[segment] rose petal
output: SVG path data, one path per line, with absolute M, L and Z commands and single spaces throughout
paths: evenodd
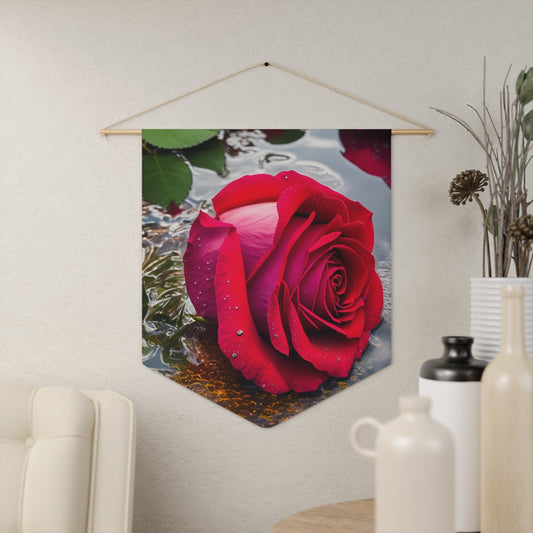
M 372 213 L 369 211 L 365 219 L 346 223 L 342 222 L 338 216 L 330 222 L 324 232 L 326 234 L 331 234 L 338 232 L 344 238 L 351 239 L 361 244 L 371 252 L 374 244 L 374 235 L 372 219 Z M 311 249 L 311 251 L 322 244 L 317 242 L 316 246 Z
M 224 212 L 218 217 L 221 221 L 232 225 L 237 229 L 244 261 L 246 276 L 248 277 L 259 261 L 271 250 L 273 242 L 274 235 L 278 221 L 278 214 L 275 202 L 265 202 L 263 203 L 256 203 L 249 206 L 238 207 Z
M 319 312 L 328 313 L 328 307 L 325 303 L 327 296 L 327 287 L 328 283 L 327 276 L 328 271 L 327 267 L 332 253 L 315 256 L 311 263 L 302 276 L 302 280 L 298 285 L 298 301 L 310 309 L 320 308 Z
M 267 316 L 269 301 L 275 291 L 276 286 L 279 287 L 285 268 L 287 250 L 291 250 L 296 244 L 302 240 L 302 236 L 312 223 L 313 218 L 295 217 L 289 222 L 287 227 L 275 246 L 271 250 L 258 264 L 256 268 L 249 277 L 247 288 L 251 306 L 250 308 L 256 324 L 259 329 L 263 334 L 268 332 Z
M 365 349 L 367 346 L 370 337 L 370 333 L 371 331 L 372 330 L 366 329 L 360 337 L 357 349 L 358 353 L 357 358 L 361 357 L 362 353 Z
M 281 311 L 286 309 L 290 298 L 289 290 L 285 282 L 281 281 L 272 295 L 268 303 L 267 322 L 268 320 L 268 331 L 273 347 L 280 352 L 288 356 L 290 352 L 288 327 L 284 322 Z
M 298 315 L 302 320 L 302 326 L 309 335 L 313 333 L 308 331 L 307 325 L 318 331 L 325 331 L 330 330 L 338 333 L 348 338 L 358 338 L 362 333 L 366 324 L 366 315 L 363 306 L 363 302 L 360 298 L 359 304 L 355 306 L 350 315 L 350 319 L 342 321 L 334 318 L 327 318 L 314 312 L 303 305 L 293 302 L 294 307 L 297 309 Z
M 374 329 L 381 321 L 381 314 L 383 307 L 383 289 L 381 281 L 377 273 L 374 270 L 371 274 L 369 281 L 369 285 L 367 293 L 365 297 L 366 327 L 370 330 Z
M 296 351 L 316 368 L 320 370 L 325 371 L 330 375 L 336 377 L 347 377 L 356 357 L 360 357 L 361 351 L 359 348 L 359 338 L 349 339 L 341 335 L 336 335 L 329 332 L 315 332 L 308 334 L 303 328 L 297 312 L 291 301 L 288 306 L 288 317 L 292 343 Z
M 292 240 L 284 256 L 284 261 L 280 268 L 282 268 L 282 273 L 283 279 L 291 291 L 296 287 L 302 276 L 302 274 L 305 270 L 308 259 L 309 249 L 320 236 L 324 230 L 325 225 L 314 223 L 314 216 L 312 215 L 308 218 L 308 222 L 300 233 L 297 238 Z
M 324 372 L 318 371 L 310 364 L 295 354 L 288 358 L 275 351 L 269 342 L 259 335 L 249 310 L 243 261 L 237 233 L 232 227 L 221 246 L 215 278 L 215 288 L 218 312 L 218 337 L 220 348 L 235 368 L 242 372 L 245 378 L 251 380 L 265 391 L 277 394 L 293 389 L 298 392 L 315 390 L 329 376 Z
M 220 247 L 232 226 L 218 221 L 201 211 L 192 225 L 190 230 L 188 244 L 183 259 L 185 280 L 187 292 L 193 304 L 198 315 L 206 319 L 217 320 L 214 280 Z
M 335 331 L 349 339 L 358 338 L 363 334 L 366 322 L 366 317 L 362 300 L 359 300 L 360 303 L 357 309 L 354 311 L 350 321 L 343 323 L 332 320 L 327 320 L 314 313 L 303 305 L 294 305 L 298 312 L 298 316 L 302 319 L 302 326 L 308 336 L 313 334 L 304 326 L 307 324 L 317 331 L 325 331 L 330 330 Z
M 279 226 L 281 230 L 290 218 L 296 215 L 305 215 L 313 213 L 317 223 L 324 223 L 332 226 L 336 224 L 338 229 L 342 229 L 343 225 L 357 223 L 361 224 L 360 230 L 369 234 L 370 249 L 373 244 L 373 234 L 372 213 L 359 202 L 355 202 L 307 177 L 301 176 L 291 171 L 287 176 L 287 183 L 295 182 L 294 186 L 288 187 L 281 192 L 278 200 Z M 328 230 L 333 232 L 333 227 Z
M 383 178 L 385 182 L 390 188 L 391 182 L 391 163 L 390 140 L 390 130 L 339 130 L 340 139 L 345 151 L 342 155 L 351 162 L 365 172 Z
M 213 207 L 218 215 L 237 207 L 247 206 L 255 203 L 268 202 L 276 202 L 281 192 L 286 186 L 280 178 L 265 174 L 257 174 L 252 176 L 248 175 L 233 181 L 227 185 L 216 195 L 212 198 Z
M 337 259 L 343 266 L 347 274 L 347 282 L 342 301 L 344 305 L 348 305 L 361 295 L 368 280 L 369 273 L 374 270 L 375 264 L 375 260 L 371 253 L 363 246 L 358 242 L 345 239 L 339 239 L 336 244 L 335 251 L 337 255 Z
M 174 203 L 172 200 L 166 209 L 167 212 L 170 216 L 175 217 L 182 213 L 184 209 Z
M 302 280 L 299 286 L 300 290 L 300 295 L 304 304 L 322 316 L 333 313 L 334 308 L 340 316 L 349 312 L 367 284 L 369 271 L 374 269 L 374 260 L 372 255 L 362 246 L 358 243 L 343 239 L 339 239 L 334 246 L 325 250 L 315 250 L 309 260 L 309 266 L 302 276 Z M 330 272 L 326 265 L 336 263 L 343 268 L 341 269 L 344 276 L 342 288 L 342 294 L 336 291 L 334 300 L 329 276 L 321 277 Z M 312 304 L 308 298 L 309 293 L 315 296 Z M 346 246 L 347 241 L 352 246 Z
M 372 175 L 384 178 L 384 180 L 390 187 L 390 161 L 385 161 L 382 157 L 379 152 L 367 146 L 356 149 L 354 149 L 343 155 L 362 170 Z
M 244 176 L 230 183 L 219 192 L 212 200 L 214 208 L 218 216 L 227 211 L 235 208 L 263 202 L 277 202 L 280 219 L 279 227 L 282 231 L 289 219 L 295 214 L 307 215 L 316 212 L 317 222 L 329 223 L 338 214 L 345 223 L 358 221 L 365 224 L 366 229 L 373 232 L 371 221 L 372 213 L 358 202 L 352 200 L 313 179 L 293 171 L 286 171 L 273 176 L 265 174 L 250 175 Z

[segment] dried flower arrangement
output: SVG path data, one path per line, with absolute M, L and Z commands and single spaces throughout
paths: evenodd
M 511 265 L 515 265 L 516 277 L 527 277 L 531 271 L 533 260 L 533 215 L 526 213 L 533 201 L 528 201 L 528 192 L 526 184 L 526 170 L 533 156 L 533 109 L 526 113 L 525 107 L 533 101 L 533 67 L 520 71 L 516 84 L 516 98 L 511 98 L 506 75 L 500 95 L 500 114 L 498 123 L 485 102 L 486 88 L 485 73 L 483 84 L 483 103 L 481 111 L 469 105 L 481 123 L 481 134 L 477 133 L 474 128 L 461 118 L 449 112 L 440 109 L 436 111 L 454 120 L 467 130 L 481 147 L 486 155 L 486 173 L 476 170 L 466 170 L 457 175 L 450 184 L 449 193 L 451 202 L 455 205 L 463 205 L 474 200 L 481 209 L 483 224 L 483 277 L 508 277 Z M 488 209 L 484 206 L 479 194 L 488 187 Z

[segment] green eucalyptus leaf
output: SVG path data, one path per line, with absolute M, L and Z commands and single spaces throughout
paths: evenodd
M 498 210 L 496 205 L 492 205 L 489 211 L 485 210 L 487 217 L 488 217 L 487 222 L 487 229 L 491 234 L 496 235 L 498 231 Z
M 149 129 L 142 131 L 143 140 L 157 147 L 168 149 L 182 149 L 192 147 L 204 142 L 216 136 L 219 130 L 213 129 L 194 129 L 190 130 L 172 129 Z
M 525 105 L 532 101 L 533 101 L 533 67 L 530 67 L 528 71 L 523 70 L 519 73 L 516 84 L 516 92 L 519 100 L 522 105 Z
M 192 184 L 192 175 L 190 169 L 183 159 L 173 154 L 165 153 L 160 154 L 146 154 L 142 156 L 142 190 L 143 198 L 153 203 L 159 204 L 166 208 L 172 202 L 178 206 L 187 196 Z
M 184 150 L 183 153 L 184 157 L 194 166 L 212 170 L 220 174 L 223 172 L 225 164 L 225 156 L 224 149 L 220 141 L 216 138 L 213 138 L 201 144 Z
M 533 140 L 533 110 L 531 110 L 524 116 L 522 124 L 522 129 L 524 137 L 529 141 Z

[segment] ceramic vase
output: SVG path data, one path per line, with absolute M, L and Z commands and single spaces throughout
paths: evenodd
M 430 401 L 427 397 L 400 397 L 400 416 L 385 425 L 372 418 L 366 417 L 359 420 L 352 426 L 350 437 L 353 447 L 363 455 L 376 460 L 375 533 L 454 533 L 454 453 L 452 436 L 446 428 L 431 418 L 429 414 Z M 376 449 L 370 449 L 363 446 L 359 439 L 359 431 L 366 424 L 378 429 Z
M 470 293 L 470 334 L 474 339 L 472 350 L 474 357 L 491 361 L 498 353 L 500 346 L 500 336 L 502 320 L 501 290 L 504 285 L 522 285 L 525 290 L 524 309 L 526 329 L 525 334 L 526 348 L 530 356 L 533 357 L 533 278 L 496 278 L 487 277 L 483 278 L 471 278 Z
M 444 349 L 442 357 L 425 361 L 420 369 L 419 386 L 419 394 L 431 399 L 431 416 L 451 431 L 455 446 L 455 531 L 463 533 L 478 533 L 480 529 L 480 458 L 479 454 L 480 438 L 480 381 L 487 362 L 471 356 L 472 337 L 454 336 L 447 336 L 442 338 Z
M 481 383 L 481 529 L 483 533 L 526 533 L 533 532 L 533 364 L 526 352 L 524 328 L 524 288 L 520 286 L 503 286 L 502 293 L 503 300 L 501 346 L 498 354 L 485 369 Z

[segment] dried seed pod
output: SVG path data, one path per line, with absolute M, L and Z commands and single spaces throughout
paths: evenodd
M 465 205 L 467 201 L 473 201 L 474 196 L 478 196 L 478 193 L 483 192 L 485 187 L 488 185 L 488 179 L 487 175 L 478 170 L 465 170 L 458 174 L 450 183 L 449 194 L 451 202 L 455 205 Z
M 533 215 L 529 214 L 514 220 L 509 226 L 509 233 L 513 239 L 521 243 L 528 245 L 533 245 Z

